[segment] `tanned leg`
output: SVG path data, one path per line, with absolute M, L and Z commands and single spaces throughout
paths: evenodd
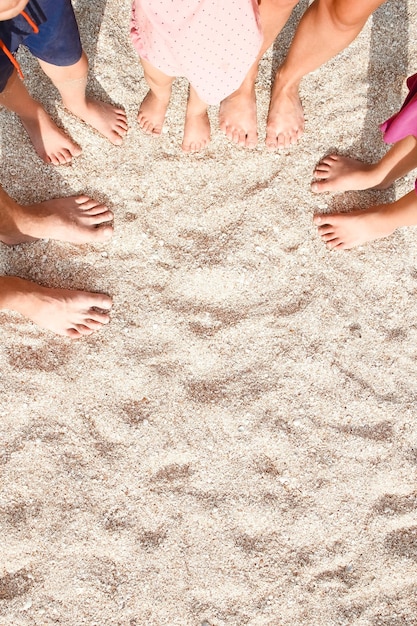
M 23 315 L 41 327 L 74 339 L 91 334 L 109 322 L 109 316 L 107 312 L 112 307 L 112 300 L 109 296 L 102 294 L 62 289 L 50 289 L 16 277 L 0 277 L 0 309 L 13 310 Z
M 23 206 L 15 202 L 0 186 L 0 241 L 8 245 L 15 245 L 19 243 L 29 242 L 41 238 L 49 238 L 79 244 L 85 243 L 106 241 L 111 238 L 113 230 L 111 222 L 113 215 L 106 206 L 86 196 L 80 196 L 50 200 L 27 206 Z
M 165 74 L 144 59 L 141 59 L 145 79 L 150 89 L 141 104 L 139 109 L 137 118 L 140 126 L 145 133 L 155 135 L 160 135 L 161 133 L 171 95 L 172 85 L 174 78 Z
M 347 47 L 357 36 L 373 11 L 382 4 L 384 0 L 314 0 L 301 19 L 286 59 L 278 71 L 274 82 L 267 124 L 266 145 L 271 149 L 287 147 L 297 142 L 304 129 L 304 117 L 299 95 L 299 86 L 301 79 Z
M 88 98 L 86 92 L 88 69 L 88 61 L 84 52 L 81 58 L 77 63 L 70 66 L 55 66 L 38 59 L 40 66 L 55 86 L 59 90 L 64 106 L 75 115 L 88 124 L 108 139 L 112 144 L 121 145 L 128 128 L 126 114 L 124 110 L 105 103 Z
M 31 97 L 22 81 L 18 77 L 15 70 L 0 96 L 0 105 L 17 114 L 20 119 L 32 142 L 36 151 L 44 162 L 56 165 L 70 162 L 73 157 L 81 154 L 81 148 L 76 144 L 60 129 L 56 125 L 39 102 Z
M 257 77 L 259 62 L 265 52 L 271 45 L 288 20 L 298 0 L 260 0 L 259 5 L 260 16 L 263 32 L 263 42 L 257 58 L 239 89 L 222 101 L 219 113 L 219 125 L 228 138 L 236 144 L 250 148 L 254 148 L 257 143 L 257 125 L 255 83 Z
M 316 215 L 313 220 L 318 227 L 318 233 L 329 249 L 335 249 L 340 250 L 353 248 L 367 242 L 390 235 L 396 229 L 403 226 L 417 225 L 417 193 L 413 191 L 391 204 L 379 205 L 363 210 L 358 210 L 343 214 Z
M 334 154 L 324 157 L 317 166 L 314 172 L 315 178 L 320 179 L 313 182 L 311 186 L 313 192 L 317 193 L 354 190 L 360 190 L 372 188 L 387 188 L 396 180 L 405 175 L 417 166 L 417 139 L 413 136 L 409 136 L 394 144 L 377 164 L 367 164 L 355 159 Z

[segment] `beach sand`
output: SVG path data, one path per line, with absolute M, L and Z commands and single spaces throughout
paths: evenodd
M 262 60 L 257 88 L 261 144 L 252 152 L 232 146 L 217 128 L 217 107 L 210 108 L 214 136 L 207 151 L 189 156 L 180 151 L 187 88 L 184 79 L 176 82 L 163 136 L 155 139 L 141 133 L 135 115 L 147 88 L 129 38 L 130 0 L 75 0 L 83 44 L 91 63 L 90 93 L 126 108 L 131 128 L 122 147 L 115 147 L 65 111 L 29 53 L 18 52 L 29 89 L 82 147 L 84 153 L 69 166 L 53 167 L 40 162 L 16 117 L 1 110 L 1 184 L 22 203 L 84 192 L 108 204 L 115 214 L 115 233 L 111 244 L 75 246 L 47 240 L 0 250 L 0 272 L 48 285 L 106 292 L 114 298 L 111 324 L 93 336 L 76 341 L 56 336 L 11 312 L 0 312 L 0 626 L 315 626 L 320 625 L 395 626 L 417 624 L 417 252 L 415 228 L 400 229 L 390 237 L 348 252 L 328 252 L 311 221 L 316 210 L 351 209 L 394 200 L 414 188 L 413 173 L 388 190 L 317 196 L 309 191 L 316 161 L 331 150 L 368 160 L 378 159 L 386 150 L 377 125 L 398 109 L 406 93 L 405 77 L 417 71 L 416 1 L 385 3 L 347 50 L 303 80 L 301 93 L 307 121 L 305 135 L 297 146 L 276 155 L 266 151 L 263 140 L 272 73 L 285 52 L 306 2 L 302 2 L 282 36 Z

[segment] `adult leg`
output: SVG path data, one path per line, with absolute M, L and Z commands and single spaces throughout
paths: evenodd
M 298 0 L 259 0 L 259 6 L 260 16 L 263 33 L 263 42 L 257 58 L 239 89 L 222 101 L 219 113 L 219 121 L 220 127 L 229 139 L 236 144 L 252 148 L 257 144 L 257 125 L 255 83 L 257 77 L 259 62 L 265 52 L 271 45 L 288 20 Z
M 266 144 L 271 149 L 286 147 L 296 142 L 304 130 L 304 117 L 299 95 L 299 83 L 303 77 L 317 68 L 348 46 L 357 36 L 373 11 L 386 0 L 314 0 L 301 19 L 286 59 L 278 71 L 273 86 L 267 125 Z
M 17 114 L 28 134 L 36 151 L 43 161 L 57 165 L 70 162 L 73 156 L 78 156 L 81 152 L 81 148 L 76 144 L 60 129 L 56 125 L 39 102 L 31 97 L 22 81 L 18 77 L 15 70 L 7 82 L 5 89 L 0 94 L 0 105 Z
M 148 134 L 159 135 L 161 134 L 166 112 L 171 96 L 171 89 L 174 78 L 165 74 L 146 60 L 141 58 L 141 62 L 144 72 L 144 77 L 150 89 L 141 104 L 138 113 L 138 122 L 143 131 Z
M 40 66 L 61 94 L 63 105 L 75 115 L 94 128 L 115 145 L 120 145 L 128 128 L 125 110 L 86 97 L 86 92 L 88 69 L 88 61 L 86 56 L 84 52 L 78 62 L 69 66 L 57 66 L 38 59 Z
M 112 300 L 108 295 L 62 289 L 52 289 L 40 286 L 30 281 L 12 276 L 0 277 L 0 309 L 13 310 L 25 316 L 43 328 L 50 330 L 60 335 L 76 338 L 91 334 L 109 322 L 109 316 L 107 312 L 112 307 Z
M 78 196 L 51 200 L 27 206 L 23 206 L 15 202 L 0 186 L 0 241 L 8 245 L 15 245 L 19 243 L 29 242 L 41 238 L 48 238 L 80 244 L 106 241 L 111 238 L 113 230 L 111 222 L 113 215 L 105 206 L 86 196 Z

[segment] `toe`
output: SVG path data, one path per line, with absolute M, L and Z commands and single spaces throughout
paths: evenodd
M 89 315 L 88 319 L 95 322 L 96 323 L 101 325 L 109 323 L 110 319 L 109 315 L 104 313 L 100 313 L 100 312 L 94 310 L 90 310 L 88 314 Z
M 65 335 L 73 339 L 76 339 L 81 337 L 81 335 L 79 331 L 75 328 L 69 328 L 64 331 L 64 333 Z
M 330 249 L 334 249 L 342 245 L 342 243 L 340 239 L 335 237 L 335 238 L 332 239 L 328 241 L 326 241 L 326 246 Z
M 96 330 L 102 327 L 103 325 L 100 321 L 89 318 L 88 318 L 83 321 L 83 325 L 85 325 L 88 329 L 92 330 Z
M 75 327 L 79 334 L 83 336 L 91 335 L 94 331 L 94 330 L 87 327 L 86 325 L 82 324 L 76 324 Z
M 113 233 L 113 225 L 109 223 L 105 224 L 99 225 L 95 228 L 94 228 L 89 231 L 90 236 L 92 236 L 92 241 L 99 242 L 105 242 L 109 241 L 112 237 Z
M 247 145 L 246 144 L 247 135 L 245 131 L 241 129 L 241 130 L 238 131 L 238 142 L 237 140 L 238 145 L 243 146 L 243 147 Z
M 88 218 L 90 224 L 95 225 L 96 225 L 112 221 L 114 217 L 112 212 L 108 210 L 108 211 L 94 215 L 89 215 Z
M 328 191 L 329 191 L 329 185 L 326 181 L 322 180 L 323 181 L 314 181 L 311 185 L 311 190 L 315 193 L 322 193 Z
M 111 142 L 114 145 L 120 145 L 123 143 L 123 139 L 119 133 L 115 130 L 113 130 L 110 135 L 109 138 Z
M 111 297 L 105 294 L 92 294 L 90 301 L 90 307 L 89 316 L 96 319 L 95 314 L 99 315 L 103 315 L 99 311 L 95 311 L 95 309 L 99 309 L 103 311 L 110 310 L 113 304 L 113 301 Z M 94 310 L 95 316 L 92 313 L 94 306 Z M 109 317 L 106 315 L 107 319 Z
M 70 154 L 74 157 L 81 155 L 82 151 L 81 147 L 75 144 L 74 143 L 74 146 L 69 150 Z

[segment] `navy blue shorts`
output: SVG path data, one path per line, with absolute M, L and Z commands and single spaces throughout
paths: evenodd
M 11 53 L 15 53 L 21 44 L 28 48 L 34 56 L 48 63 L 58 66 L 69 66 L 78 62 L 82 55 L 82 49 L 78 27 L 71 2 L 71 0 L 29 0 L 24 10 L 39 28 L 39 33 L 34 34 L 33 29 L 21 14 L 7 21 L 0 21 L 0 38 Z M 4 52 L 0 49 L 0 92 L 4 90 L 8 80 L 13 72 L 13 65 Z

